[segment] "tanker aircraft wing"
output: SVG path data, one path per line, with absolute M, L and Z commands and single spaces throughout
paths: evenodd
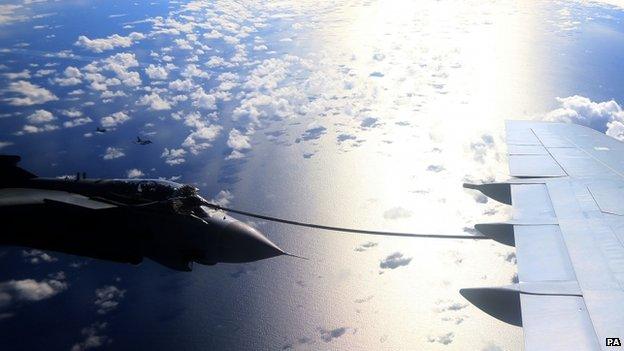
M 525 121 L 507 121 L 506 129 L 511 180 L 504 183 L 464 185 L 469 188 L 477 189 L 494 199 L 513 206 L 512 220 L 508 222 L 475 225 L 476 229 L 502 243 L 516 247 L 518 283 L 507 287 L 462 289 L 462 295 L 483 310 L 500 319 L 523 327 L 525 350 L 618 350 L 624 340 L 624 143 L 589 128 L 572 124 Z

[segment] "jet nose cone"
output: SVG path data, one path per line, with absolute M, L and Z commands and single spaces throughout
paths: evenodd
M 219 262 L 235 263 L 256 261 L 282 255 L 285 253 L 282 250 L 257 230 L 246 224 L 239 221 L 233 221 L 224 228 L 220 239 L 219 252 Z

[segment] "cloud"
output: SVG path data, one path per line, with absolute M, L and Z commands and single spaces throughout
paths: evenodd
M 412 211 L 409 210 L 399 206 L 398 207 L 394 207 L 386 211 L 385 211 L 383 215 L 385 219 L 396 219 L 407 218 L 412 216 Z
M 57 78 L 53 81 L 62 86 L 67 86 L 76 85 L 81 83 L 82 74 L 78 68 L 72 66 L 68 66 L 64 71 L 64 78 Z
M 122 148 L 111 147 L 107 147 L 105 154 L 103 155 L 103 159 L 106 160 L 110 160 L 118 158 L 125 156 L 125 153 L 124 153 Z
M 12 4 L 2 4 L 0 7 L 0 25 L 6 25 L 11 23 L 16 22 L 26 21 L 29 17 L 23 15 L 16 12 L 24 8 L 22 5 Z
M 368 241 L 360 245 L 354 249 L 355 251 L 360 252 L 361 252 L 365 251 L 370 248 L 375 247 L 379 244 L 375 242 Z
M 68 286 L 64 279 L 64 274 L 60 274 L 53 278 L 40 281 L 37 281 L 33 279 L 15 280 L 0 282 L 0 308 L 9 306 L 15 303 L 26 302 L 35 302 L 50 298 L 66 290 Z
M 45 252 L 39 250 L 33 249 L 31 250 L 22 250 L 22 257 L 26 258 L 29 263 L 33 264 L 37 264 L 43 262 L 49 263 L 57 261 L 58 259 L 52 256 Z
M 205 126 L 200 126 L 194 131 L 187 136 L 182 145 L 184 147 L 190 149 L 191 153 L 198 154 L 202 150 L 206 149 L 212 146 L 212 142 L 217 138 L 221 131 L 222 127 L 218 125 L 207 125 Z
M 137 102 L 137 106 L 138 105 L 148 106 L 150 110 L 170 110 L 171 106 L 169 102 L 162 98 L 156 93 L 150 93 L 152 94 L 142 96 Z
M 445 303 L 445 305 L 440 308 L 438 312 L 453 311 L 458 311 L 468 307 L 468 304 L 464 303 L 455 302 L 449 301 L 444 301 L 442 300 L 438 302 L 441 303 Z
M 335 329 L 329 330 L 322 329 L 320 330 L 321 336 L 321 340 L 322 340 L 327 343 L 332 341 L 334 339 L 339 338 L 345 334 L 348 330 L 350 328 L 344 327 L 340 327 Z
M 103 127 L 108 128 L 112 128 L 124 123 L 130 119 L 129 115 L 122 111 L 120 111 L 107 116 L 101 118 L 100 122 Z
M 168 75 L 168 72 L 165 67 L 161 66 L 157 66 L 153 64 L 150 64 L 146 69 L 145 67 L 145 72 L 148 76 L 150 79 L 157 80 L 163 80 L 167 79 Z
M 17 135 L 30 134 L 51 131 L 58 129 L 58 126 L 50 124 L 45 124 L 45 125 L 38 127 L 39 126 L 29 125 L 24 125 L 21 131 L 20 131 L 16 133 Z
M 125 290 L 122 290 L 113 285 L 109 285 L 95 290 L 96 300 L 95 298 L 94 304 L 96 305 L 98 314 L 106 314 L 116 309 L 119 305 L 119 301 L 123 298 L 125 294 Z
M 207 72 L 202 70 L 199 68 L 194 64 L 188 64 L 184 70 L 181 74 L 182 77 L 189 78 L 189 79 L 194 78 L 198 78 L 209 79 L 211 75 Z
M 127 36 L 121 36 L 117 34 L 114 34 L 106 38 L 90 39 L 86 36 L 82 35 L 78 37 L 78 40 L 73 44 L 77 46 L 83 47 L 93 52 L 100 53 L 107 50 L 111 50 L 117 47 L 122 47 L 124 48 L 129 47 L 135 42 L 146 37 L 141 33 L 136 32 L 132 32 Z
M 112 341 L 110 338 L 104 335 L 100 335 L 107 327 L 107 323 L 103 322 L 96 322 L 87 327 L 82 329 L 80 333 L 84 336 L 84 340 L 80 342 L 73 345 L 70 351 L 82 351 L 100 347 L 106 344 L 110 344 Z
M 232 153 L 226 159 L 233 159 L 240 158 L 244 156 L 241 151 L 251 149 L 251 146 L 249 142 L 249 136 L 242 134 L 238 129 L 232 129 L 229 134 L 227 142 L 227 146 L 233 149 Z
M 105 59 L 103 68 L 114 72 L 119 80 L 124 84 L 131 87 L 139 86 L 142 83 L 138 72 L 128 71 L 128 69 L 140 66 L 135 56 L 133 53 L 119 53 Z
M 53 93 L 46 89 L 26 81 L 20 80 L 22 81 L 13 82 L 9 83 L 7 91 L 16 93 L 21 95 L 24 97 L 14 97 L 6 99 L 11 105 L 20 106 L 27 106 L 46 103 L 46 102 L 59 100 Z
M 372 128 L 376 127 L 380 125 L 377 118 L 369 117 L 363 119 L 360 125 L 363 129 Z
M 505 261 L 510 263 L 517 264 L 517 257 L 515 252 L 509 252 L 501 256 L 503 256 L 505 260 Z
M 318 139 L 326 132 L 326 128 L 322 126 L 317 125 L 316 123 L 311 123 L 313 124 L 308 125 L 308 127 L 301 137 L 302 140 L 306 141 Z
M 492 135 L 487 134 L 483 134 L 479 140 L 471 143 L 470 148 L 473 154 L 473 159 L 478 162 L 485 163 L 486 157 L 489 151 L 493 149 L 494 145 L 494 139 Z
M 436 342 L 440 343 L 444 345 L 447 345 L 453 342 L 454 335 L 453 331 L 448 333 L 444 334 L 437 337 L 429 337 L 428 340 L 430 343 Z
M 392 254 L 381 260 L 379 265 L 381 269 L 395 269 L 399 267 L 408 265 L 412 259 L 411 257 L 405 257 L 401 252 L 396 252 Z
M 203 88 L 201 87 L 191 94 L 191 98 L 193 99 L 194 106 L 204 109 L 211 110 L 216 109 L 216 98 L 213 94 L 209 94 L 205 93 Z
M 223 207 L 228 206 L 234 197 L 229 190 L 221 190 L 212 200 L 211 198 L 211 202 Z
M 19 72 L 14 72 L 4 73 L 3 75 L 9 79 L 27 79 L 31 78 L 30 72 L 27 70 L 23 70 Z
M 542 116 L 538 116 L 539 119 L 550 121 L 573 123 L 584 125 L 605 133 L 610 136 L 620 140 L 624 140 L 624 112 L 621 107 L 616 101 L 612 100 L 600 102 L 595 102 L 586 97 L 577 95 L 562 98 L 558 96 L 557 100 L 562 106 Z
M 179 148 L 181 149 L 171 149 L 165 148 L 162 154 L 161 153 L 161 158 L 166 158 L 165 162 L 170 165 L 172 166 L 174 165 L 178 165 L 185 162 L 185 158 L 184 157 L 186 154 L 186 150 Z
M 48 122 L 50 122 L 56 119 L 50 112 L 42 109 L 38 109 L 40 110 L 37 110 L 32 114 L 27 117 L 28 122 L 31 123 L 36 124 L 40 124 Z
M 134 168 L 127 171 L 127 177 L 130 178 L 140 178 L 144 176 L 145 175 L 141 170 Z
M 75 109 L 68 109 L 64 110 L 59 111 L 64 115 L 68 117 L 73 118 L 81 117 L 84 114 L 80 111 Z
M 14 144 L 13 142 L 1 141 L 0 142 L 0 149 L 2 149 L 9 146 Z
M 445 169 L 445 167 L 441 165 L 430 165 L 427 167 L 427 171 L 432 172 L 438 173 L 444 171 Z
M 71 128 L 79 126 L 93 122 L 92 118 L 87 117 L 83 117 L 81 118 L 75 118 L 68 121 L 63 122 L 63 126 L 66 128 Z
M 340 143 L 344 142 L 348 140 L 356 140 L 357 138 L 355 135 L 342 133 L 337 136 L 337 141 Z
M 178 91 L 190 91 L 194 86 L 193 82 L 189 79 L 184 80 L 176 79 L 178 80 L 171 81 L 168 85 L 170 89 Z

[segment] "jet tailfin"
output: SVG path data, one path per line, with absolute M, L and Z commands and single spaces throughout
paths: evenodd
M 37 176 L 17 166 L 21 159 L 21 157 L 16 155 L 0 155 L 0 186 L 5 184 L 28 179 L 35 178 Z

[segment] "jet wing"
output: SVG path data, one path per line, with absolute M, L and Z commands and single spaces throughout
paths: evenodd
M 512 318 L 501 316 L 499 310 L 519 305 L 525 341 L 525 350 L 620 350 L 614 338 L 624 343 L 624 144 L 599 132 L 579 125 L 525 121 L 508 121 L 506 125 L 510 174 L 513 178 L 506 183 L 471 185 L 466 187 L 479 189 L 486 195 L 513 206 L 513 218 L 510 222 L 476 225 L 479 231 L 502 243 L 516 245 L 518 284 L 502 288 L 466 289 L 461 292 L 464 296 L 488 313 L 513 323 Z M 494 295 L 499 299 L 484 299 L 482 293 Z M 500 301 L 499 306 L 492 306 L 493 301 Z
M 0 208 L 6 206 L 33 205 L 51 203 L 57 203 L 87 209 L 98 210 L 112 208 L 117 206 L 106 202 L 95 200 L 85 196 L 78 194 L 63 191 L 27 188 L 4 188 L 0 190 Z

